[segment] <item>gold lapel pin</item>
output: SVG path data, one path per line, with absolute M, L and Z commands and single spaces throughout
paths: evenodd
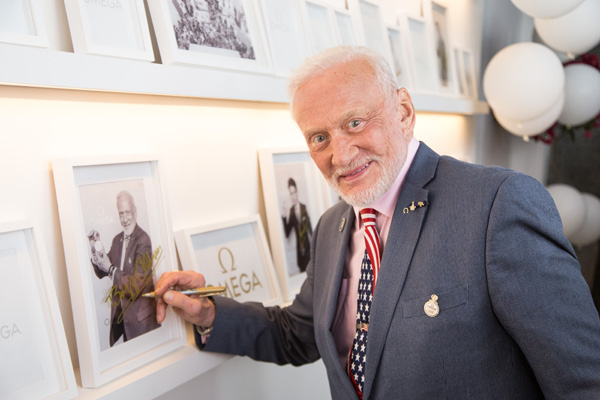
M 404 207 L 403 210 L 403 214 L 406 214 L 410 212 L 410 211 L 414 211 L 419 208 L 425 207 L 428 203 L 425 201 L 420 201 L 416 202 L 417 204 L 415 205 L 415 201 L 412 201 L 410 206 Z
M 342 232 L 345 226 L 346 220 L 345 218 L 342 218 L 339 226 L 339 232 Z

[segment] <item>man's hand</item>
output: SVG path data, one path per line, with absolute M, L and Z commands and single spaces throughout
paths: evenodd
M 95 255 L 94 261 L 99 268 L 104 272 L 108 274 L 109 271 L 112 264 L 110 260 L 107 255 L 103 252 L 96 252 Z
M 191 271 L 164 272 L 155 287 L 155 294 L 164 296 L 161 298 L 157 298 L 157 320 L 159 324 L 165 320 L 167 307 L 169 304 L 178 315 L 195 325 L 205 327 L 211 327 L 214 323 L 216 311 L 214 304 L 206 298 L 200 298 L 196 296 L 189 296 L 181 294 L 171 289 L 175 288 L 179 290 L 205 287 L 205 279 L 202 274 Z

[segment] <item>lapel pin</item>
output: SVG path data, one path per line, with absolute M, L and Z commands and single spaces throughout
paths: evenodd
M 404 207 L 403 210 L 403 214 L 406 214 L 410 212 L 410 211 L 414 211 L 419 208 L 425 207 L 428 203 L 425 201 L 420 201 L 416 202 L 417 204 L 415 205 L 415 201 L 412 201 L 410 206 Z
M 339 226 L 339 232 L 342 232 L 345 226 L 346 220 L 345 218 L 342 218 Z
M 424 311 L 427 316 L 432 317 L 436 317 L 439 313 L 440 309 L 438 303 L 437 304 L 438 296 L 434 294 L 432 296 L 431 294 L 431 299 L 425 303 L 424 307 Z

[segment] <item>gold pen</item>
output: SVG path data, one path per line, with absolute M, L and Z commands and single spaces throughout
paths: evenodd
M 186 295 L 197 295 L 200 297 L 206 297 L 216 295 L 222 295 L 226 291 L 225 287 L 220 286 L 214 287 L 210 287 L 196 288 L 192 289 L 180 290 L 174 290 L 180 293 Z M 142 293 L 142 297 L 153 298 L 162 298 L 162 295 L 158 295 L 154 292 L 147 293 L 143 294 Z

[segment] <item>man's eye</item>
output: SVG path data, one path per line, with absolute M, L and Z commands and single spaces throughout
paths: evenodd
M 361 122 L 360 120 L 351 120 L 349 124 L 350 128 L 355 128 L 359 126 Z
M 317 143 L 321 143 L 325 141 L 325 136 L 323 135 L 316 135 L 313 140 Z

